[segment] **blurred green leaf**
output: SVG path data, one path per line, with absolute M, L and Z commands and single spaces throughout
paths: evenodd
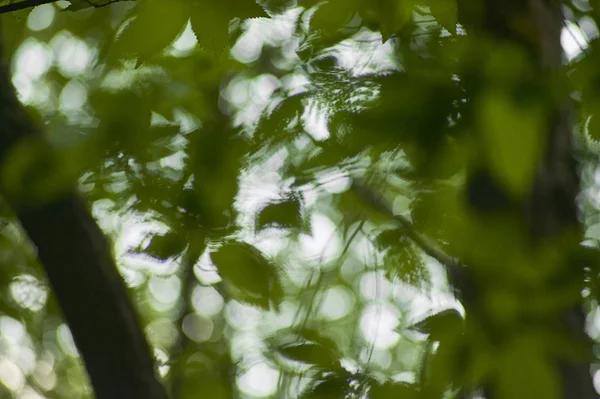
M 316 366 L 321 372 L 336 372 L 341 369 L 340 362 L 342 355 L 335 341 L 312 328 L 291 328 L 279 332 L 268 339 L 270 351 L 270 353 L 276 353 L 286 359 L 304 363 L 312 366 Z M 275 357 L 275 361 L 282 360 Z
M 591 140 L 597 144 L 600 140 L 600 115 L 592 114 L 587 124 L 586 128 L 583 129 L 587 134 Z M 597 110 L 599 105 L 594 104 L 593 109 Z
M 479 116 L 486 153 L 492 172 L 502 183 L 508 191 L 518 198 L 525 196 L 530 188 L 541 156 L 543 152 L 545 141 L 543 115 L 542 111 L 538 106 L 524 104 L 519 108 L 504 95 L 492 93 L 482 100 L 482 108 Z
M 24 204 L 40 204 L 55 200 L 68 193 L 75 187 L 79 170 L 70 168 L 67 162 L 59 157 L 59 153 L 42 138 L 37 136 L 30 136 L 20 140 L 17 144 L 12 146 L 2 161 L 0 172 L 1 183 L 5 194 Z
M 440 24 L 444 28 L 452 34 L 454 34 L 456 30 L 456 26 L 458 22 L 458 0 L 426 0 L 424 3 L 429 7 L 432 15 Z
M 301 207 L 299 198 L 295 197 L 290 197 L 292 198 L 269 204 L 262 209 L 259 214 L 257 226 L 260 230 L 273 225 L 286 228 L 300 228 L 302 224 Z
M 216 266 L 222 279 L 229 282 L 247 296 L 242 298 L 249 303 L 267 309 L 271 306 L 277 308 L 282 299 L 283 291 L 279 273 L 279 268 L 252 245 L 238 241 L 229 240 L 216 250 L 211 253 L 211 258 Z
M 154 235 L 151 239 L 149 243 L 143 251 L 146 254 L 156 259 L 164 262 L 181 254 L 187 245 L 187 241 L 173 231 L 167 233 Z
M 221 56 L 228 46 L 229 38 L 229 29 L 231 20 L 236 17 L 242 19 L 261 17 L 266 16 L 264 9 L 253 0 L 233 0 L 226 2 L 215 2 L 208 0 L 200 0 L 193 2 L 191 10 L 191 25 L 200 46 L 209 52 L 213 56 Z
M 496 386 L 499 399 L 522 399 L 534 397 L 552 399 L 557 399 L 561 397 L 560 376 L 551 359 L 545 357 L 534 337 L 524 335 L 517 338 L 506 348 L 502 352 L 497 361 L 496 380 Z
M 273 139 L 280 140 L 288 137 L 286 134 L 290 125 L 299 123 L 299 119 L 304 110 L 303 106 L 303 102 L 307 95 L 306 93 L 302 93 L 287 98 L 280 102 L 270 114 L 262 117 L 257 128 L 257 136 L 262 144 L 266 140 Z
M 63 10 L 73 12 L 83 10 L 90 8 L 95 7 L 93 3 L 89 1 L 83 0 L 70 0 L 70 4 Z
M 301 396 L 302 399 L 343 399 L 347 396 L 349 379 L 347 375 L 343 374 L 333 373 L 322 380 L 317 382 L 309 391 Z
M 318 366 L 328 370 L 334 369 L 339 362 L 338 354 L 333 352 L 314 342 L 306 342 L 302 343 L 295 343 L 279 348 L 279 352 L 284 356 L 290 359 L 301 362 Z
M 346 26 L 357 12 L 360 4 L 357 0 L 329 0 L 317 9 L 310 21 L 311 27 L 325 37 L 335 36 L 338 32 L 338 31 Z
M 384 384 L 375 384 L 371 386 L 369 393 L 369 399 L 388 399 L 392 398 L 405 399 L 416 399 L 420 398 L 419 392 L 416 386 L 405 383 L 398 383 L 388 382 Z
M 132 57 L 137 58 L 137 65 L 141 64 L 149 58 L 163 50 L 169 44 L 174 41 L 178 34 L 182 32 L 189 17 L 189 4 L 183 0 L 172 0 L 168 1 L 160 0 L 138 0 L 135 11 L 133 21 L 127 24 L 120 36 L 114 42 L 111 49 L 112 56 L 116 58 Z
M 308 341 L 313 342 L 325 349 L 327 351 L 334 353 L 338 353 L 339 351 L 336 342 L 332 339 L 326 336 L 321 332 L 317 329 L 313 328 L 305 328 L 307 327 L 301 329 L 298 333 L 302 338 Z
M 391 230 L 386 230 L 379 234 L 374 242 L 385 252 L 384 261 L 384 266 L 387 273 L 391 278 L 396 277 L 402 281 L 415 286 L 419 286 L 429 281 L 430 275 L 428 268 L 421 256 L 418 249 L 406 234 L 402 228 Z
M 273 13 L 277 14 L 285 12 L 288 9 L 294 4 L 294 0 L 262 0 L 264 1 L 259 1 L 266 9 Z
M 433 352 L 428 352 L 424 366 L 424 379 L 421 383 L 422 389 L 422 397 L 427 398 L 441 398 L 455 383 L 458 387 L 460 383 L 459 377 L 464 371 L 460 368 L 462 349 L 461 342 L 452 337 L 453 339 L 440 342 L 439 347 Z
M 413 328 L 425 334 L 428 334 L 431 341 L 444 341 L 446 337 L 453 337 L 462 332 L 464 325 L 462 315 L 455 309 L 447 309 L 430 316 L 419 322 L 414 325 Z
M 371 16 L 372 22 L 375 22 L 382 34 L 382 41 L 385 42 L 394 34 L 402 29 L 402 28 L 412 17 L 413 8 L 416 3 L 412 0 L 405 0 L 401 1 L 393 0 L 386 0 L 378 2 L 373 2 L 372 8 L 367 9 L 374 15 Z
M 257 374 L 245 368 L 259 350 L 238 355 L 230 340 L 238 321 L 225 303 L 235 300 L 266 310 L 282 305 L 278 315 L 260 313 L 259 336 L 286 337 L 263 350 L 275 375 L 282 373 L 276 390 L 262 395 L 319 398 L 443 398 L 491 387 L 495 398 L 555 397 L 564 378 L 555 365 L 593 360 L 589 342 L 557 327 L 563 309 L 580 302 L 582 289 L 591 304 L 600 297 L 600 265 L 596 248 L 571 258 L 556 244 L 548 257 L 533 256 L 522 208 L 499 220 L 472 215 L 465 184 L 474 168 L 484 165 L 518 202 L 529 198 L 537 169 L 544 151 L 555 112 L 569 98 L 584 124 L 584 143 L 592 154 L 579 160 L 582 179 L 581 218 L 585 218 L 587 245 L 596 247 L 600 241 L 595 191 L 600 130 L 596 114 L 599 107 L 598 40 L 588 40 L 587 49 L 555 70 L 529 68 L 528 52 L 508 34 L 506 47 L 465 25 L 468 34 L 456 33 L 459 3 L 454 0 L 230 0 L 154 0 L 118 1 L 99 8 L 84 0 L 73 0 L 62 14 L 52 5 L 26 10 L 3 19 L 3 44 L 21 101 L 37 110 L 49 144 L 24 140 L 3 158 L 2 195 L 20 195 L 24 203 L 49 200 L 80 185 L 91 203 L 113 218 L 127 213 L 169 228 L 135 251 L 165 262 L 183 255 L 186 277 L 179 296 L 169 307 L 154 301 L 139 301 L 143 323 L 165 325 L 161 332 L 167 345 L 160 363 L 174 396 L 222 399 L 250 395 L 241 380 Z M 62 322 L 55 298 L 34 298 L 31 292 L 46 290 L 35 252 L 22 232 L 5 237 L 2 229 L 0 243 L 0 317 L 13 316 L 26 353 L 34 352 L 35 370 L 23 367 L 23 389 L 2 391 L 1 396 L 28 395 L 32 386 L 41 396 L 92 398 L 80 359 L 65 354 L 55 332 Z M 468 318 L 449 308 L 410 327 L 404 321 L 408 306 L 404 292 L 397 297 L 398 280 L 418 286 L 419 294 L 436 296 L 438 287 L 429 284 L 431 264 L 397 221 L 402 213 L 419 235 L 475 273 L 461 300 Z M 381 349 L 378 334 L 371 357 L 360 334 L 371 301 L 357 292 L 381 258 L 400 318 L 397 343 Z M 283 187 L 292 184 L 294 195 L 264 205 L 252 223 L 245 201 L 253 201 L 244 180 L 248 173 L 274 167 Z M 315 211 L 340 224 L 322 256 L 304 252 L 303 228 Z M 288 231 L 257 231 L 254 239 L 277 240 L 277 259 L 289 264 L 289 287 L 277 263 L 253 246 L 230 237 L 249 239 L 253 225 L 259 230 L 275 225 Z M 196 278 L 204 279 L 204 269 L 190 265 L 203 256 L 207 243 L 222 283 L 198 288 Z M 197 311 L 206 317 L 206 342 L 187 340 L 185 316 Z M 585 36 L 593 31 L 599 16 L 579 4 L 567 8 Z M 148 277 L 134 265 L 125 268 L 136 297 L 144 298 Z M 200 47 L 178 50 L 195 43 L 187 33 L 172 52 L 164 52 L 189 23 Z M 418 376 L 414 385 L 389 380 L 414 372 Z M 369 189 L 359 194 L 350 181 L 367 180 Z M 411 328 L 429 336 L 426 343 L 410 339 Z M 356 245 L 331 251 L 360 231 Z M 108 62 L 96 65 L 96 55 L 109 46 Z M 326 246 L 319 221 L 313 240 Z M 8 352 L 6 362 L 22 367 Z M 12 224 L 12 211 L 0 209 Z M 532 327 L 545 333 L 522 333 Z M 388 43 L 383 48 L 376 32 Z M 1 145 L 9 135 L 0 133 Z

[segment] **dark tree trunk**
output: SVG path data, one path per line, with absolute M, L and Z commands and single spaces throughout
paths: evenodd
M 571 126 L 571 108 L 568 97 L 563 97 L 552 104 L 547 120 L 547 145 L 544 156 L 539 164 L 531 194 L 518 210 L 510 210 L 520 214 L 524 225 L 528 227 L 533 248 L 566 235 L 574 236 L 573 244 L 577 246 L 581 228 L 577 216 L 576 196 L 580 187 L 573 152 Z M 469 35 L 477 35 L 497 43 L 509 43 L 522 49 L 533 63 L 534 79 L 539 77 L 560 76 L 563 61 L 560 37 L 563 25 L 563 18 L 560 1 L 552 0 L 460 0 L 459 5 L 459 16 Z M 600 397 L 595 391 L 589 365 L 583 358 L 580 362 L 559 360 L 557 367 L 561 375 L 562 390 L 561 397 L 565 399 L 596 399 Z M 580 303 L 558 317 L 563 329 L 572 337 L 584 345 L 591 356 L 593 343 L 585 333 L 585 315 Z M 495 196 L 487 196 L 482 192 L 489 191 L 489 184 L 482 186 L 474 180 L 468 190 L 482 194 L 473 199 L 473 207 L 480 210 L 490 209 L 488 202 Z M 496 396 L 491 385 L 485 389 L 488 399 Z M 566 272 L 571 278 L 580 272 Z M 458 286 L 466 285 L 459 281 Z
M 124 284 L 118 272 L 106 239 L 93 218 L 84 200 L 74 191 L 48 203 L 33 205 L 24 203 L 2 187 L 3 191 L 35 247 L 72 333 L 74 340 L 86 366 L 97 399 L 166 399 L 167 395 L 156 376 L 149 348 Z M 0 68 L 0 162 L 5 161 L 7 152 L 18 141 L 29 136 L 39 134 L 39 129 L 16 98 L 6 63 L 1 63 Z

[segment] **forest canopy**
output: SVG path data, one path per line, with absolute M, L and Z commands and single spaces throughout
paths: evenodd
M 0 95 L 0 397 L 30 399 L 51 398 L 146 399 L 229 398 L 590 399 L 599 397 L 597 342 L 600 337 L 598 305 L 600 266 L 600 157 L 598 26 L 600 4 L 593 0 L 468 0 L 221 0 L 76 0 L 66 1 L 0 1 L 1 44 Z

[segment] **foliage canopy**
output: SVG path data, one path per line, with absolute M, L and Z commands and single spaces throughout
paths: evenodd
M 21 100 L 44 130 L 44 136 L 19 141 L 3 159 L 0 176 L 5 196 L 32 204 L 45 204 L 77 186 L 93 206 L 95 215 L 114 244 L 115 255 L 159 364 L 158 374 L 175 398 L 429 398 L 463 397 L 491 387 L 498 398 L 563 398 L 561 364 L 596 361 L 582 323 L 575 333 L 560 323 L 566 310 L 583 305 L 591 316 L 587 331 L 593 341 L 599 339 L 598 310 L 600 217 L 598 201 L 597 159 L 600 151 L 597 28 L 600 6 L 591 0 L 544 1 L 564 10 L 564 18 L 547 33 L 535 30 L 537 14 L 509 0 L 504 6 L 462 6 L 455 0 L 258 0 L 136 0 L 99 4 L 86 0 L 44 4 L 2 15 L 3 43 L 12 63 L 12 79 Z M 8 206 L 2 205 L 0 236 L 0 397 L 41 398 L 93 397 L 81 363 L 34 252 Z M 549 179 L 578 192 L 578 224 L 565 223 L 576 202 L 557 188 L 548 198 L 539 185 L 546 164 L 559 164 Z M 573 154 L 578 160 L 578 178 L 564 172 L 562 150 L 553 148 L 554 130 L 572 130 Z M 550 40 L 559 48 L 561 31 L 566 52 L 548 69 L 553 58 L 539 42 Z M 486 20 L 485 15 L 518 15 L 507 33 L 498 21 Z

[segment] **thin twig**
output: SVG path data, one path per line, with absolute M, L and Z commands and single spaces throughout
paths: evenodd
M 108 0 L 103 3 L 97 3 L 93 2 L 90 0 L 84 0 L 86 3 L 95 8 L 99 8 L 107 6 L 118 2 L 125 1 L 127 0 Z
M 198 281 L 195 276 L 193 270 L 194 267 L 200 257 L 197 253 L 188 248 L 187 252 L 183 256 L 180 265 L 180 276 L 182 283 L 182 288 L 181 297 L 183 300 L 183 305 L 177 318 L 177 326 L 179 334 L 177 342 L 170 354 L 171 359 L 175 358 L 177 361 L 181 361 L 180 357 L 185 355 L 188 349 L 193 343 L 184 332 L 183 327 L 183 322 L 186 315 L 193 312 L 192 295 L 195 287 Z M 181 392 L 185 377 L 184 373 L 181 372 L 177 373 L 173 373 L 170 383 L 170 390 L 173 398 L 177 398 L 181 397 Z
M 0 6 L 0 14 L 8 13 L 17 11 L 28 8 L 34 7 L 45 4 L 56 2 L 58 0 L 26 0 L 15 3 L 13 3 L 2 6 Z
M 563 19 L 563 25 L 566 30 L 577 45 L 583 54 L 588 55 L 589 55 L 588 47 L 588 42 L 586 41 L 584 37 L 584 43 L 582 44 L 575 34 L 571 29 L 566 20 Z M 574 23 L 572 24 L 576 25 L 579 29 L 581 32 L 581 29 L 578 24 Z

